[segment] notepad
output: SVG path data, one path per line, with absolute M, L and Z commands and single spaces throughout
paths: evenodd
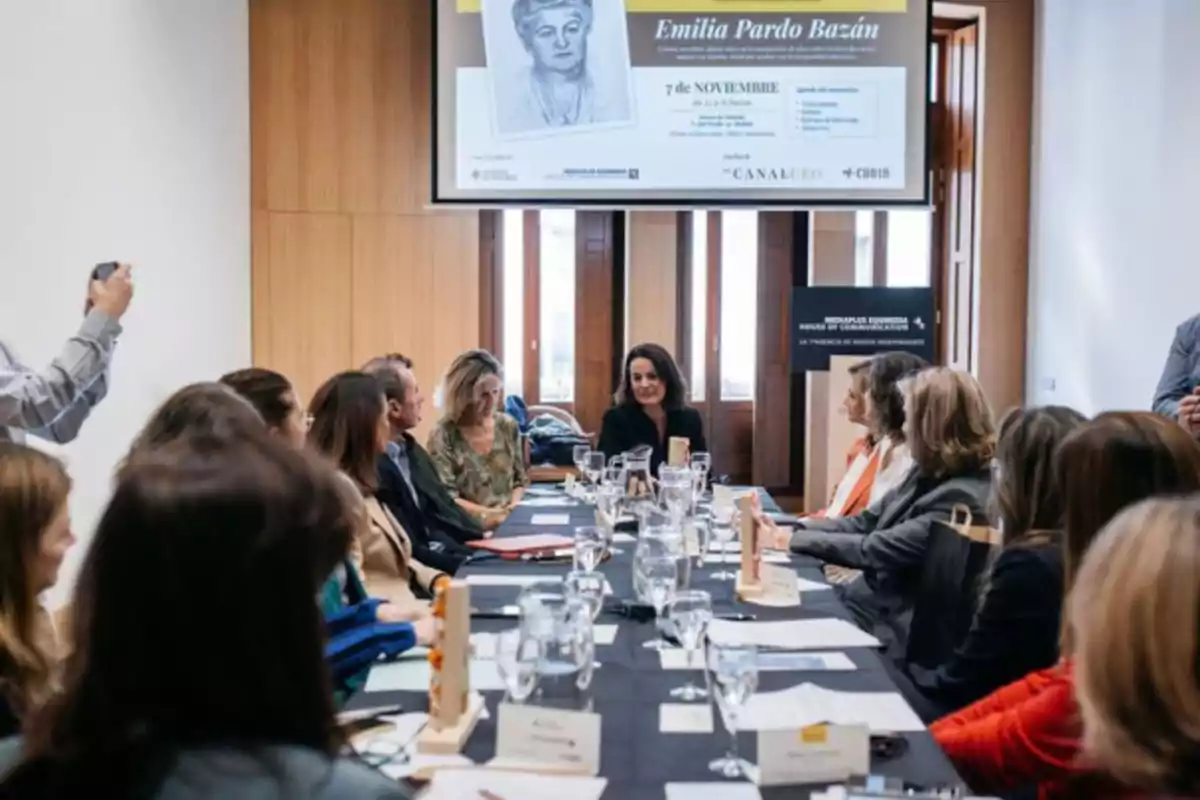
M 570 523 L 570 514 L 544 514 L 533 514 L 531 520 L 531 524 L 535 526 L 568 526 Z
M 733 645 L 743 644 L 766 648 L 799 650 L 859 647 L 881 647 L 879 640 L 848 622 L 832 618 L 761 622 L 755 621 L 735 621 L 715 619 L 711 622 L 708 631 L 709 639 L 715 643 Z
M 608 781 L 603 778 L 547 775 L 503 769 L 477 768 L 442 770 L 436 773 L 428 789 L 422 796 L 424 800 L 464 800 L 468 798 L 503 798 L 507 800 L 561 800 L 566 797 L 575 800 L 600 800 Z
M 566 496 L 549 496 L 521 500 L 520 506 L 536 508 L 572 507 L 577 504 Z

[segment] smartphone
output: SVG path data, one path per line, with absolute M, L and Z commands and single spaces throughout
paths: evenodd
M 120 267 L 118 262 L 113 261 L 109 262 L 98 263 L 93 270 L 92 275 L 92 280 L 105 281 Z

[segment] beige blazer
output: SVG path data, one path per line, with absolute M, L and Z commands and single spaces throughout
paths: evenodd
M 413 559 L 411 542 L 406 532 L 394 516 L 373 497 L 364 497 L 363 502 L 363 517 L 351 549 L 351 559 L 362 576 L 368 593 L 400 607 L 418 612 L 428 612 L 429 602 L 416 598 L 410 585 L 410 580 L 427 590 L 441 573 Z

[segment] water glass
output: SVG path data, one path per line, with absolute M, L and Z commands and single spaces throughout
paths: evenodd
M 679 591 L 670 601 L 667 610 L 668 617 L 674 629 L 675 634 L 686 653 L 687 667 L 691 668 L 693 655 L 699 649 L 713 615 L 711 595 L 707 592 L 698 590 Z M 708 691 L 689 680 L 685 685 L 672 690 L 670 695 L 688 702 L 708 697 Z
M 590 707 L 590 700 L 584 694 L 590 685 L 594 667 L 594 635 L 591 619 L 586 608 L 578 599 L 561 595 L 551 601 L 544 596 L 540 604 L 528 606 L 530 614 L 522 619 L 522 626 L 527 636 L 535 640 L 538 648 L 537 687 L 535 702 L 542 705 L 573 710 L 585 710 Z
M 758 681 L 757 648 L 747 645 L 727 646 L 713 645 L 709 648 L 708 665 L 712 679 L 712 684 L 723 723 L 731 738 L 730 750 L 725 756 L 709 763 L 709 770 L 732 780 L 746 775 L 745 765 L 738 755 L 737 726 L 740 711 L 756 690 Z
M 607 535 L 601 527 L 595 526 L 576 527 L 574 538 L 574 568 L 587 572 L 594 571 L 603 558 L 607 545 Z
M 590 619 L 594 621 L 598 616 L 603 606 L 605 582 L 604 576 L 598 573 L 580 570 L 569 572 L 565 579 L 564 585 L 568 597 L 578 600 L 584 607 Z
M 665 609 L 677 590 L 678 580 L 678 561 L 674 555 L 651 555 L 643 558 L 640 563 L 641 578 L 647 599 L 654 608 L 658 619 L 663 618 Z M 648 649 L 661 650 L 668 646 L 661 636 L 647 643 Z
M 498 670 L 507 690 L 507 696 L 512 702 L 520 704 L 527 700 L 537 686 L 539 654 L 537 640 L 527 635 L 522 626 L 501 632 L 496 638 L 496 661 Z
M 672 524 L 680 525 L 685 515 L 690 512 L 694 496 L 692 477 L 690 470 L 683 467 L 673 467 L 665 465 L 660 468 L 659 500 Z

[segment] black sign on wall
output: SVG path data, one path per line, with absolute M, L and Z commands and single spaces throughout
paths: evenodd
M 916 354 L 932 364 L 934 358 L 935 308 L 933 291 L 929 288 L 794 287 L 791 312 L 791 362 L 793 372 L 828 371 L 832 355 L 870 355 L 885 351 L 902 351 Z

